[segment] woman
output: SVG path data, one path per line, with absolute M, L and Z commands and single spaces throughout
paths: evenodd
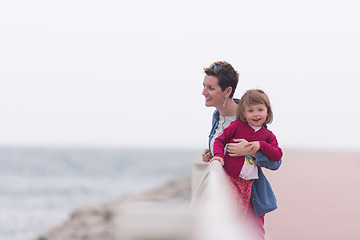
M 203 162 L 208 162 L 212 157 L 212 150 L 214 141 L 230 123 L 236 119 L 237 106 L 238 100 L 233 98 L 234 93 L 238 82 L 239 76 L 233 67 L 229 63 L 220 61 L 214 63 L 209 67 L 204 69 L 205 75 L 203 84 L 204 86 L 202 94 L 205 96 L 205 105 L 208 107 L 215 107 L 216 109 L 213 114 L 212 127 L 209 137 L 209 148 L 203 150 L 202 156 Z M 265 167 L 272 170 L 278 169 L 281 164 L 281 160 L 277 162 L 271 160 L 257 148 L 253 147 L 252 148 L 246 147 L 248 142 L 242 139 L 238 139 L 233 143 L 227 144 L 227 150 L 231 156 L 239 156 L 252 155 L 256 156 L 255 162 L 258 167 L 258 179 L 255 180 L 252 186 L 251 198 L 251 202 L 247 216 L 254 224 L 256 232 L 260 239 L 265 239 L 264 220 L 264 215 L 269 212 L 273 211 L 277 208 L 275 196 L 268 181 L 260 168 Z

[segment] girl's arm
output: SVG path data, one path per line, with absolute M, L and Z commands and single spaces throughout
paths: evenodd
M 280 161 L 283 155 L 282 150 L 278 145 L 278 143 L 275 135 L 271 132 L 270 131 L 270 136 L 267 141 L 258 141 L 260 146 L 260 150 L 261 150 L 263 154 L 267 155 L 272 161 Z
M 236 127 L 234 123 L 233 125 L 234 122 L 230 124 L 230 126 L 224 129 L 222 134 L 215 139 L 213 149 L 213 156 L 216 157 L 220 157 L 224 159 L 225 158 L 224 149 L 227 143 L 228 144 L 232 138 L 234 131 Z
M 266 168 L 270 170 L 277 170 L 280 166 L 282 162 L 282 160 L 278 161 L 272 161 L 268 156 L 263 153 L 261 152 L 263 151 L 258 151 L 256 154 L 256 158 L 255 162 L 258 167 L 262 167 Z
M 224 131 L 220 136 L 215 139 L 213 149 L 213 156 L 215 157 L 219 157 L 223 159 L 225 158 L 224 151 L 225 146 L 227 142 L 226 141 L 226 137 L 224 135 Z
M 214 157 L 209 161 L 211 162 L 216 160 L 220 162 L 223 167 L 224 165 L 224 159 L 220 157 Z

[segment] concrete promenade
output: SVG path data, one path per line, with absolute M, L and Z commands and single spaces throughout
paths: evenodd
M 353 240 L 359 239 L 359 225 L 357 219 L 360 214 L 359 204 L 360 200 L 360 172 L 360 152 L 302 151 L 288 150 L 284 149 L 283 165 L 277 171 L 263 170 L 270 182 L 278 200 L 278 209 L 265 216 L 266 240 L 336 240 L 340 239 Z M 191 239 L 192 217 L 188 210 L 193 189 L 207 165 L 202 163 L 198 159 L 198 163 L 194 165 L 194 171 L 191 177 L 184 177 L 155 190 L 98 206 L 87 207 L 74 212 L 69 220 L 50 230 L 47 235 L 38 239 L 45 240 L 130 240 L 165 239 L 184 240 Z
M 273 240 L 337 240 L 341 239 L 352 240 L 360 239 L 360 226 L 358 220 L 360 213 L 360 209 L 359 205 L 360 201 L 360 152 L 313 151 L 285 151 L 283 163 L 279 170 L 274 172 L 266 171 L 265 173 L 270 181 L 278 201 L 278 209 L 275 211 L 265 216 L 265 223 L 268 235 L 268 239 Z

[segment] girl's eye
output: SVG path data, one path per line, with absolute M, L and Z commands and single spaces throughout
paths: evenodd
M 210 90 L 214 90 L 214 88 L 210 86 L 209 89 Z

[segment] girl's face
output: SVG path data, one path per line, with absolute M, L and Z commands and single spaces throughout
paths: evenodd
M 203 82 L 204 87 L 202 93 L 205 97 L 205 106 L 209 107 L 213 106 L 217 108 L 221 108 L 224 103 L 225 97 L 225 92 L 223 92 L 220 86 L 219 86 L 217 78 L 213 76 L 210 76 L 206 75 Z
M 257 127 L 262 127 L 268 115 L 267 110 L 267 108 L 265 104 L 253 104 L 255 105 L 246 106 L 244 112 L 246 120 L 250 125 Z

